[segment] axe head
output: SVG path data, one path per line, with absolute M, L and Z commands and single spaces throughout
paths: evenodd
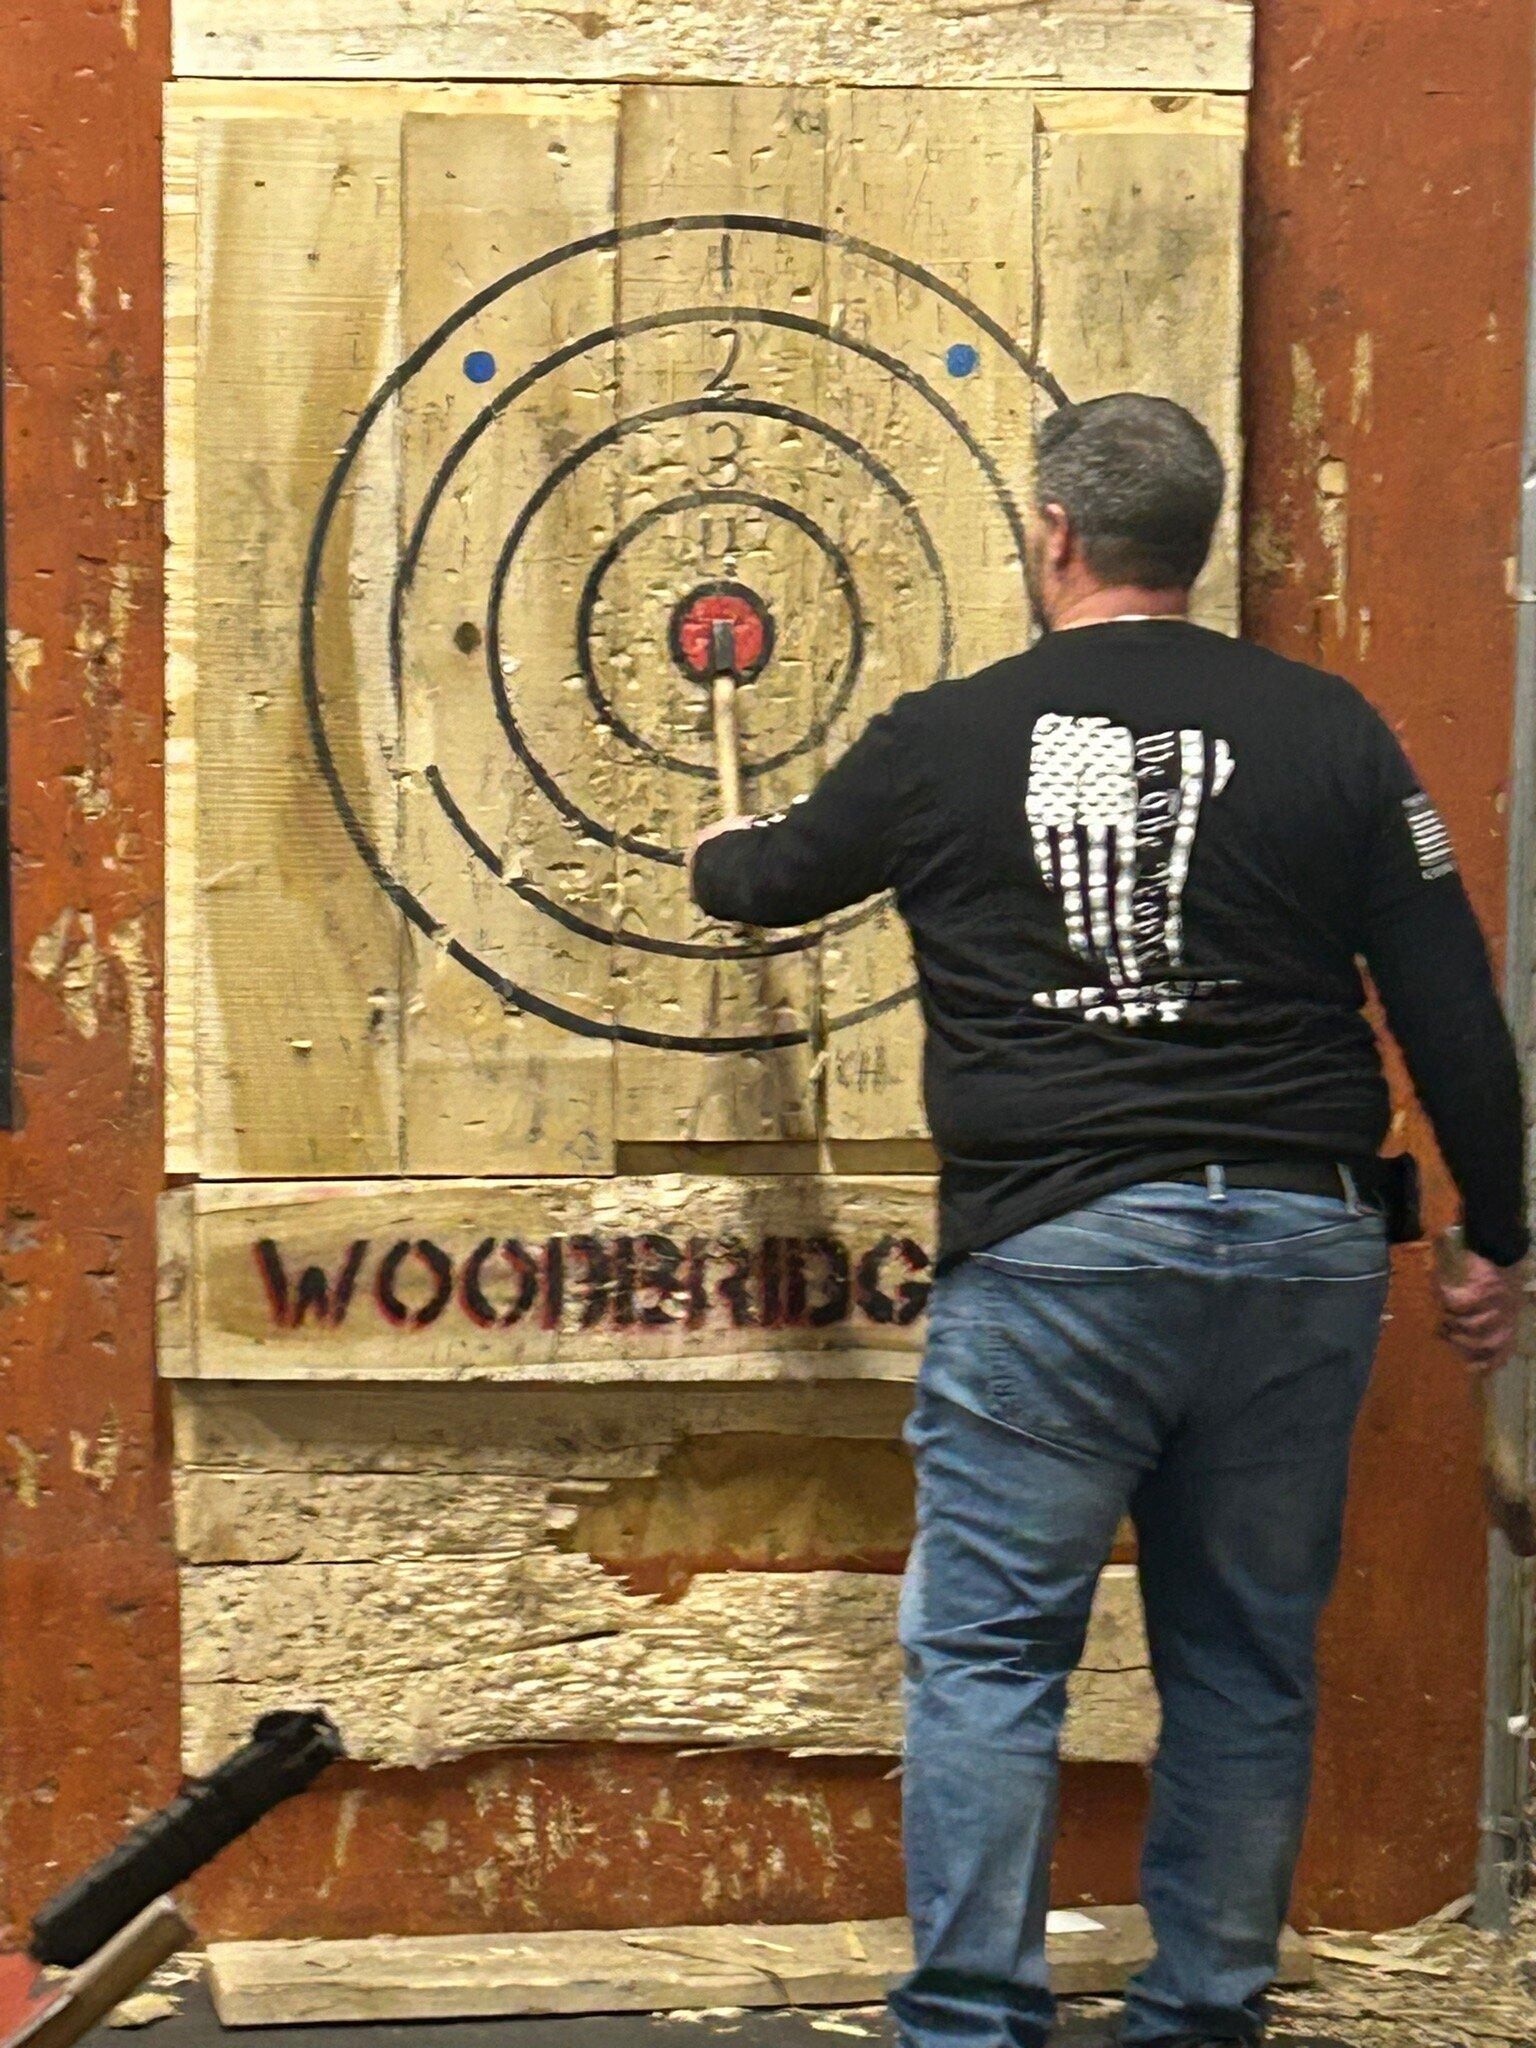
M 10 2048 L 26 2039 L 35 2029 L 35 2024 L 53 2010 L 67 1993 L 67 1981 L 59 1973 L 47 1971 L 22 1950 L 14 1949 L 0 1955 L 0 2048 Z
M 67 1972 L 38 1963 L 32 1955 L 15 1949 L 0 1953 L 0 2048 L 69 2048 L 176 1952 L 192 1942 L 192 1932 L 169 1897 L 154 1901 L 80 1966 Z
M 735 628 L 731 620 L 717 619 L 712 623 L 710 638 L 710 674 L 712 678 L 736 674 Z

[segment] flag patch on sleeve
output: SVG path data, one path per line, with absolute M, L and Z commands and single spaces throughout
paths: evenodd
M 1419 791 L 1403 799 L 1403 807 L 1411 835 L 1420 872 L 1426 881 L 1436 880 L 1456 872 L 1456 859 L 1448 832 L 1442 819 L 1427 794 Z

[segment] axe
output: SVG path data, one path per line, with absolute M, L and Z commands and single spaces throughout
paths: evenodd
M 168 1893 L 283 1801 L 305 1790 L 343 1750 L 338 1731 L 322 1712 L 274 1712 L 260 1718 L 249 1742 L 204 1778 L 187 1780 L 175 1798 L 37 1912 L 26 1948 L 0 1952 L 0 2048 L 68 2048 L 192 1938 L 190 1928 Z

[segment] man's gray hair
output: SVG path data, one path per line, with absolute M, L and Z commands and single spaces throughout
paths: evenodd
M 1089 569 L 1105 584 L 1128 584 L 1153 589 L 1188 588 L 1204 566 L 1225 490 L 1224 462 L 1208 432 L 1188 410 L 1169 399 L 1127 392 L 1063 406 L 1044 420 L 1037 433 L 1035 495 L 1038 505 L 1059 504 L 1070 517 Z

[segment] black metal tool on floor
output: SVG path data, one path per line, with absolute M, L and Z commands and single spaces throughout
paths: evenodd
M 168 1894 L 282 1802 L 304 1791 L 344 1751 L 338 1731 L 323 1711 L 275 1712 L 260 1718 L 249 1741 L 205 1778 L 188 1779 L 174 1799 L 45 1905 L 34 1918 L 26 1947 L 0 1956 L 0 2048 L 67 2048 L 191 1939 L 191 1930 Z

